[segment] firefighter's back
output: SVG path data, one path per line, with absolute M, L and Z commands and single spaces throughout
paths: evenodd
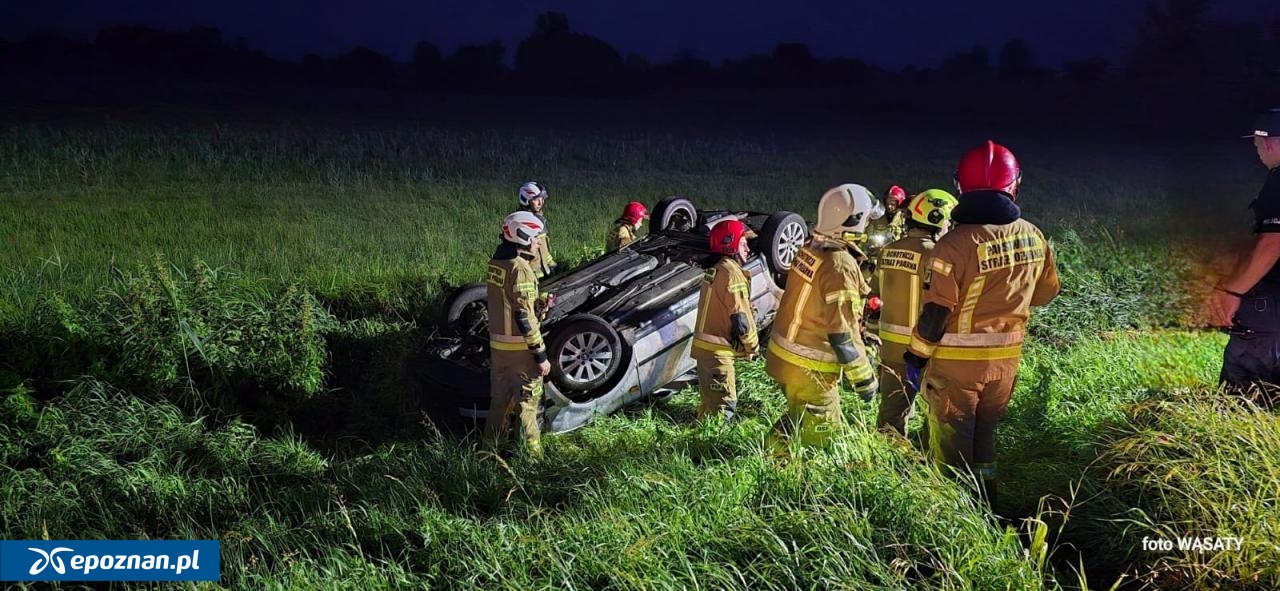
M 937 241 L 929 271 L 930 275 L 954 273 L 959 305 L 949 319 L 946 334 L 1001 333 L 1017 333 L 1024 329 L 1038 286 L 1052 257 L 1042 231 L 1029 221 L 1018 219 L 1008 224 L 961 224 Z

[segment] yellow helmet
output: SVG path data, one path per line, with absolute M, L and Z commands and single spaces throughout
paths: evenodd
M 944 228 L 950 220 L 951 211 L 959 204 L 957 198 L 947 191 L 939 189 L 931 189 L 920 193 L 913 198 L 908 205 L 911 219 L 920 224 L 940 229 Z

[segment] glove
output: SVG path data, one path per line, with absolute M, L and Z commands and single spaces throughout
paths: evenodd
M 905 371 L 905 382 L 910 391 L 914 393 L 919 392 L 920 388 L 920 383 L 922 372 L 922 368 L 918 368 L 913 366 L 907 365 Z
M 903 358 L 906 365 L 904 380 L 912 392 L 919 392 L 923 370 L 928 361 L 927 358 L 920 357 L 909 351 L 903 354 Z
M 878 391 L 879 386 L 876 374 L 872 373 L 869 379 L 855 383 L 851 383 L 846 376 L 841 376 L 847 390 L 851 390 L 857 394 L 865 403 L 873 400 Z
M 882 360 L 881 354 L 883 344 L 880 338 L 874 332 L 868 331 L 863 333 L 863 339 L 867 356 L 873 368 L 878 368 Z
M 864 402 L 869 402 L 873 400 L 878 392 L 879 386 L 877 377 L 873 374 L 870 380 L 857 385 L 855 385 L 855 391 Z

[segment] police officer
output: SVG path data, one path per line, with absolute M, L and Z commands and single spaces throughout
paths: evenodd
M 624 247 L 637 239 L 639 231 L 645 219 L 650 219 L 646 206 L 642 203 L 633 201 L 627 204 L 622 214 L 615 222 L 606 244 L 606 249 L 611 251 Z
M 750 302 L 750 283 L 741 265 L 749 255 L 747 240 L 755 235 L 741 220 L 730 219 L 717 223 L 709 232 L 709 249 L 722 257 L 705 273 L 702 281 L 691 355 L 697 362 L 700 405 L 698 412 L 699 420 L 718 415 L 727 420 L 733 420 L 737 401 L 734 368 L 734 358 L 755 358 L 759 345 L 754 314 Z
M 766 355 L 766 372 L 780 383 L 786 396 L 788 409 L 774 425 L 769 437 L 769 447 L 776 452 L 782 451 L 797 432 L 802 445 L 825 446 L 842 425 L 839 390 L 842 379 L 865 400 L 872 400 L 877 390 L 877 380 L 861 337 L 861 316 L 863 300 L 870 290 L 859 269 L 859 259 L 864 257 L 856 244 L 865 240 L 866 226 L 876 206 L 872 195 L 860 184 L 844 184 L 827 191 L 819 201 L 817 222 L 810 242 L 798 250 L 788 274 L 786 285 L 771 333 Z
M 1237 265 L 1233 273 L 1216 285 L 1209 301 L 1211 321 L 1215 326 L 1230 327 L 1231 336 L 1225 349 L 1220 381 L 1228 391 L 1251 397 L 1265 405 L 1273 405 L 1277 400 L 1276 384 L 1280 384 L 1280 265 L 1275 264 L 1280 258 L 1280 108 L 1264 114 L 1256 123 L 1253 133 L 1244 137 L 1252 139 L 1260 161 L 1268 170 L 1267 178 L 1258 196 L 1251 204 L 1255 221 L 1253 231 L 1257 236 L 1252 247 Z
M 1004 147 L 989 141 L 963 155 L 955 172 L 960 201 L 951 214 L 956 226 L 936 242 L 926 273 L 923 306 L 904 356 L 908 386 L 920 391 L 928 405 L 930 452 L 938 460 L 950 466 L 972 469 L 980 478 L 982 495 L 993 507 L 996 490 L 995 432 L 998 419 L 1005 414 L 1016 377 L 1030 307 L 1048 304 L 1059 292 L 1059 281 L 1052 252 L 1040 229 L 1022 218 L 1015 202 L 1022 174 L 1014 154 Z M 921 370 L 928 365 L 921 382 Z
M 531 264 L 536 276 L 540 279 L 557 271 L 557 265 L 550 251 L 546 232 L 547 222 L 544 209 L 545 202 L 548 196 L 547 188 L 535 181 L 528 181 L 520 187 L 517 194 L 521 210 L 534 214 L 541 222 L 543 230 L 536 244 L 531 248 L 534 258 Z
M 534 258 L 533 249 L 544 227 L 540 219 L 530 212 L 518 211 L 507 216 L 503 223 L 502 240 L 489 263 L 487 275 L 487 300 L 490 340 L 491 399 L 483 434 L 486 444 L 496 448 L 507 434 L 512 415 L 518 415 L 518 426 L 523 443 L 534 456 L 540 454 L 540 426 L 537 415 L 543 392 L 543 377 L 549 373 L 550 366 L 540 328 L 540 320 L 536 305 L 539 299 L 538 282 L 530 263 Z
M 900 378 L 906 373 L 903 358 L 922 305 L 922 291 L 927 288 L 926 266 L 935 243 L 950 228 L 950 213 L 958 202 L 952 194 L 940 189 L 930 189 L 914 197 L 903 211 L 907 212 L 905 237 L 885 246 L 879 254 L 876 272 L 872 279 L 872 296 L 879 296 L 882 303 L 877 319 L 868 322 L 868 327 L 877 329 L 881 341 L 880 400 L 877 422 L 878 429 L 888 427 L 905 436 L 907 422 L 911 414 L 916 391 L 905 387 Z

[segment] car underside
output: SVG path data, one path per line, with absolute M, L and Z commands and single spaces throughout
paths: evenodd
M 809 235 L 809 226 L 801 216 L 792 212 L 697 211 L 688 200 L 679 197 L 662 200 L 655 209 L 650 233 L 625 247 L 604 254 L 582 266 L 545 278 L 539 291 L 554 296 L 554 305 L 546 310 L 542 327 L 552 371 L 545 384 L 542 424 L 545 431 L 560 432 L 578 428 L 596 416 L 608 414 L 637 401 L 665 394 L 694 380 L 696 363 L 689 357 L 702 277 L 722 256 L 708 251 L 708 232 L 715 223 L 732 217 L 743 221 L 756 232 L 751 255 L 742 267 L 750 278 L 750 297 L 759 330 L 766 330 L 772 322 L 790 263 Z M 433 339 L 428 349 L 426 374 L 436 395 L 452 397 L 461 415 L 474 418 L 486 417 L 489 404 L 489 359 L 485 284 L 474 284 L 461 289 L 449 302 L 446 318 L 447 333 Z

